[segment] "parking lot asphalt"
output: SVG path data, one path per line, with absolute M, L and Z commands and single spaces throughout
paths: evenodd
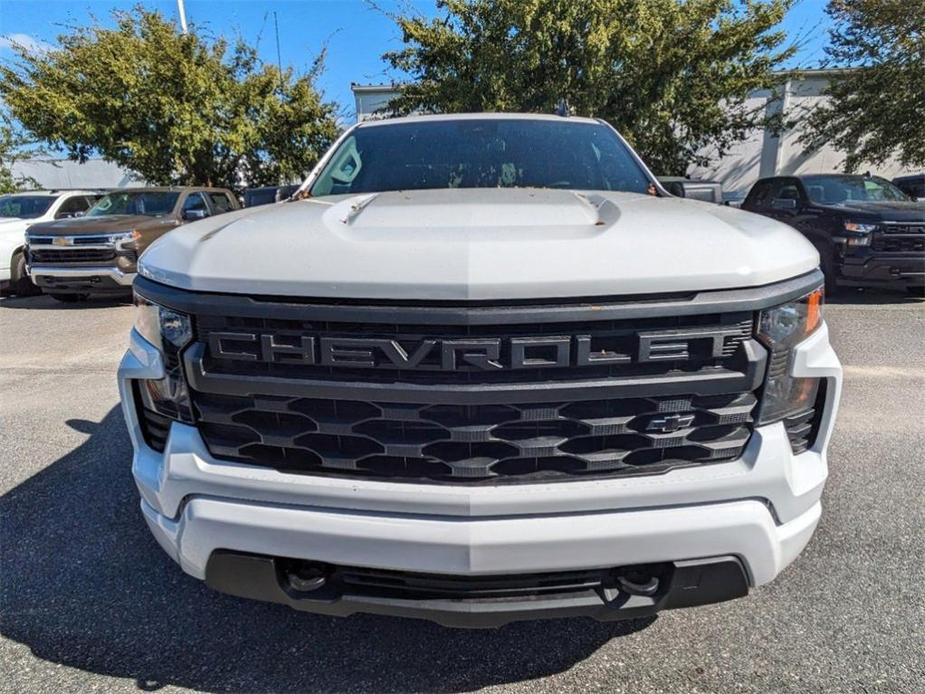
M 115 372 L 133 318 L 130 305 L 114 303 L 59 304 L 48 297 L 0 300 L 0 678 L 0 692 L 175 690 L 222 692 L 342 691 L 346 692 L 471 691 L 744 692 L 923 692 L 925 681 L 925 303 L 896 293 L 852 293 L 827 306 L 826 317 L 846 373 L 842 407 L 829 457 L 830 471 L 821 525 L 805 554 L 771 585 L 754 590 L 748 598 L 709 607 L 664 613 L 655 619 L 606 625 L 587 620 L 521 623 L 490 631 L 458 631 L 423 622 L 366 616 L 337 620 L 216 594 L 184 575 L 158 547 L 142 522 L 130 470 L 130 445 L 118 406 Z

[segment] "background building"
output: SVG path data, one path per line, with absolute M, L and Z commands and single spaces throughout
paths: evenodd
M 746 105 L 758 109 L 764 109 L 769 116 L 783 112 L 785 120 L 795 124 L 779 133 L 766 129 L 755 130 L 749 138 L 735 146 L 722 157 L 714 158 L 710 165 L 703 167 L 693 167 L 686 173 L 692 178 L 715 180 L 723 184 L 726 200 L 741 200 L 756 180 L 765 176 L 797 174 L 808 172 L 821 173 L 842 172 L 844 154 L 828 146 L 807 154 L 799 142 L 802 131 L 801 121 L 808 112 L 828 98 L 823 93 L 834 71 L 824 70 L 802 71 L 799 76 L 786 78 L 778 89 L 757 91 L 750 95 Z M 364 85 L 352 84 L 352 90 L 355 98 L 357 122 L 382 116 L 376 112 L 384 107 L 396 94 L 397 86 L 393 84 Z M 871 172 L 889 178 L 909 173 L 917 173 L 892 162 L 883 166 L 869 167 Z
M 130 172 L 122 169 L 115 164 L 99 159 L 91 159 L 83 164 L 71 160 L 42 157 L 17 161 L 10 167 L 14 179 L 24 178 L 34 180 L 40 189 L 82 189 L 115 188 L 131 186 L 144 185 L 143 181 Z

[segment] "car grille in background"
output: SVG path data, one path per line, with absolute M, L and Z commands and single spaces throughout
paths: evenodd
M 764 372 L 764 350 L 752 339 L 753 317 L 751 311 L 619 320 L 601 319 L 598 309 L 584 309 L 580 321 L 530 321 L 513 306 L 510 319 L 480 322 L 464 312 L 458 322 L 411 322 L 417 309 L 376 307 L 374 321 L 293 320 L 291 314 L 319 315 L 312 306 L 294 308 L 290 303 L 282 312 L 260 307 L 261 318 L 207 313 L 194 315 L 195 340 L 183 355 L 194 417 L 207 448 L 217 458 L 304 474 L 411 482 L 466 484 L 530 483 L 660 473 L 676 468 L 729 461 L 740 457 L 751 435 L 758 404 L 757 391 Z M 276 343 L 297 344 L 302 335 L 395 340 L 411 349 L 422 340 L 500 338 L 504 368 L 397 368 L 390 362 L 371 368 L 213 355 L 208 339 L 213 332 L 270 335 Z M 635 355 L 624 363 L 558 367 L 508 368 L 510 340 L 517 336 L 541 337 L 591 335 L 595 349 Z M 667 343 L 697 332 L 684 359 L 640 360 L 636 354 L 642 333 L 661 330 Z M 717 352 L 710 350 L 716 330 L 724 334 Z M 336 315 L 359 315 L 347 307 Z
M 871 246 L 873 251 L 892 253 L 917 253 L 925 252 L 925 224 L 883 224 L 874 235 Z
M 541 481 L 564 477 L 663 472 L 676 467 L 738 458 L 750 436 L 756 399 L 752 393 L 678 397 L 674 396 L 528 404 L 480 405 L 438 405 L 371 402 L 270 396 L 237 397 L 200 394 L 194 396 L 197 422 L 212 455 L 297 472 L 458 481 Z
M 114 259 L 116 254 L 114 249 L 59 249 L 30 247 L 30 262 L 35 263 L 65 263 L 100 262 Z

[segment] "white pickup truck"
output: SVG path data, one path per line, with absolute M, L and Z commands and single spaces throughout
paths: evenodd
M 6 291 L 24 296 L 40 293 L 39 289 L 32 283 L 28 275 L 24 244 L 24 232 L 34 224 L 81 216 L 101 196 L 97 192 L 81 190 L 31 191 L 0 196 L 0 287 Z
M 363 123 L 345 132 L 291 201 L 189 224 L 159 239 L 142 255 L 136 285 L 137 320 L 119 374 L 124 413 L 135 449 L 133 465 L 144 517 L 157 540 L 183 570 L 221 591 L 335 616 L 367 612 L 424 618 L 455 626 L 496 626 L 513 620 L 581 615 L 607 621 L 736 598 L 776 577 L 807 545 L 820 517 L 828 445 L 839 398 L 841 371 L 822 317 L 823 282 L 816 250 L 796 231 L 764 216 L 668 195 L 623 139 L 604 121 L 539 115 L 475 114 L 414 117 Z

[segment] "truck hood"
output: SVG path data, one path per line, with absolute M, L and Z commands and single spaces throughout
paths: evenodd
M 925 202 L 917 201 L 851 201 L 843 204 L 823 206 L 827 209 L 844 214 L 856 214 L 859 219 L 883 222 L 889 221 L 900 222 L 925 222 Z
M 30 232 L 36 234 L 59 235 L 89 235 L 121 232 L 136 229 L 159 228 L 166 226 L 173 227 L 177 222 L 171 217 L 154 217 L 143 215 L 110 215 L 108 216 L 69 218 L 34 225 L 30 228 Z
M 727 207 L 689 200 L 625 193 L 591 193 L 537 189 L 454 189 L 324 197 L 239 211 L 184 226 L 154 243 L 142 256 L 140 272 L 149 279 L 185 289 L 270 296 L 437 300 L 526 299 L 656 293 L 758 286 L 809 272 L 819 264 L 817 252 L 797 231 L 774 220 Z

